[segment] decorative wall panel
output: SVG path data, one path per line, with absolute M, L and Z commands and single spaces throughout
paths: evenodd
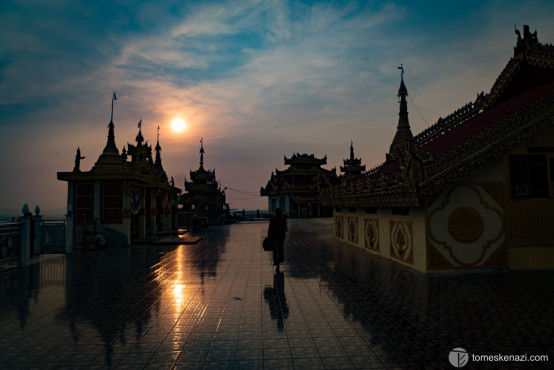
M 349 241 L 356 244 L 358 243 L 358 217 L 354 217 L 350 216 L 348 218 L 348 241 Z
M 412 228 L 411 221 L 401 220 L 390 220 L 390 251 L 391 257 L 407 263 L 413 264 L 413 251 Z
M 365 248 L 375 251 L 379 252 L 379 220 L 376 218 L 364 218 L 364 233 L 365 239 L 364 244 Z

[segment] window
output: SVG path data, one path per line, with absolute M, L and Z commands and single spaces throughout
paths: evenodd
M 121 209 L 120 205 L 121 201 L 121 186 L 119 182 L 115 183 L 103 183 L 103 222 L 116 221 L 121 221 Z
M 544 198 L 548 197 L 548 185 L 547 164 L 546 155 L 534 154 L 529 155 L 510 155 L 510 162 L 511 189 L 513 198 Z
M 77 220 L 91 220 L 93 211 L 92 209 L 93 201 L 93 188 L 92 183 L 76 183 L 75 213 Z
M 375 207 L 366 207 L 365 209 L 365 213 L 370 214 L 376 214 L 377 212 L 377 208 Z
M 349 213 L 356 213 L 357 211 L 358 210 L 354 207 L 349 207 L 348 210 Z

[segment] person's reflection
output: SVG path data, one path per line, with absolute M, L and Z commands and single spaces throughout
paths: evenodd
M 272 319 L 277 320 L 277 327 L 280 331 L 284 329 L 284 320 L 288 317 L 289 313 L 289 309 L 286 300 L 284 289 L 284 274 L 281 272 L 276 272 L 274 276 L 273 288 L 266 286 L 264 290 L 264 299 L 268 302 Z

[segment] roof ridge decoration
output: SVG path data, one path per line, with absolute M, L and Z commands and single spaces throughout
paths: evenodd
M 358 181 L 329 187 L 322 190 L 320 197 L 326 204 L 356 207 L 409 206 L 420 206 L 423 199 L 431 196 L 458 177 L 466 174 L 477 166 L 481 165 L 505 152 L 523 144 L 529 141 L 533 134 L 550 127 L 554 127 L 554 91 L 545 97 L 536 101 L 506 117 L 490 127 L 475 135 L 465 142 L 440 155 L 436 160 L 419 162 L 423 167 L 425 177 L 417 178 L 410 178 L 410 167 L 401 165 L 401 171 L 387 176 L 371 177 L 366 175 Z M 423 174 L 415 172 L 411 171 L 418 177 Z M 421 170 L 416 166 L 415 171 Z M 483 148 L 478 151 L 474 148 Z
M 306 153 L 302 154 L 298 153 L 294 153 L 290 158 L 287 158 L 285 154 L 284 157 L 284 161 L 285 165 L 289 165 L 296 162 L 301 161 L 308 161 L 314 164 L 321 165 L 327 164 L 327 155 L 326 155 L 322 158 L 321 159 L 316 157 L 313 153 L 309 155 Z
M 489 94 L 482 93 L 478 94 L 476 100 L 465 105 L 445 118 L 441 118 L 433 125 L 416 136 L 396 160 L 385 162 L 363 173 L 363 177 L 322 190 L 320 197 L 324 204 L 335 206 L 370 207 L 381 206 L 420 206 L 423 201 L 460 177 L 511 150 L 528 142 L 534 134 L 554 127 L 554 46 L 539 44 L 536 33 L 531 34 L 525 25 L 523 39 L 517 31 L 518 43 L 515 49 L 515 57 L 510 59 L 498 77 Z M 492 123 L 466 137 L 460 142 L 454 142 L 442 152 L 433 152 L 436 158 L 432 158 L 427 145 L 472 119 L 480 120 L 479 116 L 490 111 L 492 115 L 482 117 Z M 529 66 L 550 70 L 546 80 L 520 89 L 516 79 L 520 79 Z M 501 105 L 519 97 L 524 100 L 517 109 L 508 111 L 499 117 L 495 116 L 504 109 Z M 508 91 L 515 88 L 515 94 Z M 495 113 L 491 110 L 498 107 Z
M 554 126 L 554 91 L 508 116 L 503 118 L 493 125 L 474 135 L 459 145 L 442 154 L 427 166 L 427 178 L 421 183 L 422 195 L 431 194 L 439 187 L 449 182 L 456 177 L 464 175 L 476 166 L 482 164 L 506 151 L 524 144 L 530 140 L 535 132 Z
M 496 104 L 503 92 L 507 89 L 509 85 L 525 63 L 534 66 L 554 69 L 554 46 L 550 44 L 541 44 L 538 42 L 537 31 L 530 33 L 529 26 L 524 25 L 524 34 L 522 39 L 519 29 L 514 30 L 518 37 L 517 44 L 514 48 L 514 57 L 510 59 L 496 80 L 488 94 L 482 92 L 476 96 L 475 101 L 468 103 L 444 118 L 440 117 L 436 123 L 415 136 L 418 147 L 425 145 L 433 140 L 479 114 L 484 110 Z

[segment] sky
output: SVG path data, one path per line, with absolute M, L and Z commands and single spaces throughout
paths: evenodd
M 514 26 L 521 30 L 526 23 L 542 43 L 554 43 L 554 1 L 255 1 L 150 1 L 2 0 L 0 8 L 0 209 L 21 209 L 24 203 L 43 210 L 64 209 L 67 197 L 67 182 L 57 181 L 56 172 L 73 170 L 77 146 L 84 157 L 80 170 L 91 170 L 106 143 L 113 91 L 118 95 L 114 105 L 115 141 L 119 150 L 134 140 L 141 119 L 143 137 L 155 146 L 158 125 L 163 167 L 181 190 L 191 171 L 199 168 L 200 139 L 205 144 L 204 168 L 215 169 L 232 209 L 267 209 L 267 198 L 258 196 L 275 169 L 285 170 L 284 158 L 300 152 L 327 158 L 326 170 L 336 167 L 338 173 L 353 140 L 355 154 L 369 169 L 383 162 L 395 133 L 398 116 L 399 64 L 405 66 L 404 80 L 409 93 L 408 108 L 412 132 L 416 134 L 471 101 L 482 91 L 488 92 L 513 53 L 516 40 Z M 174 120 L 184 122 L 185 130 L 174 127 Z

